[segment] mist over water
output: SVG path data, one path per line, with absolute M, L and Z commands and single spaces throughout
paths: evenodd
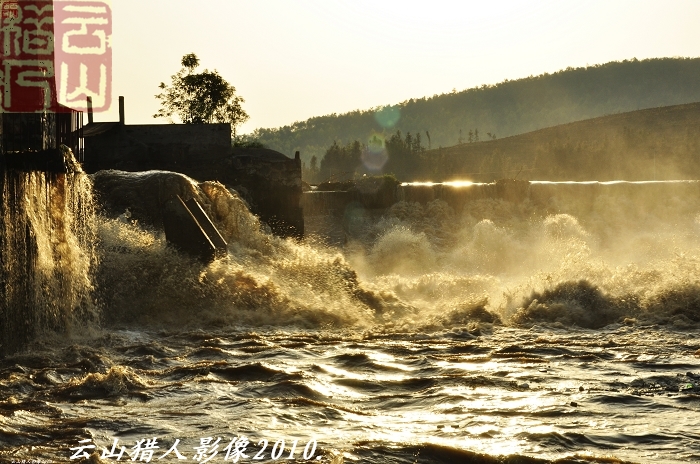
M 678 196 L 636 199 L 617 194 L 599 196 L 594 203 L 565 199 L 545 208 L 530 203 L 488 199 L 472 201 L 459 213 L 439 199 L 426 204 L 403 202 L 395 204 L 379 219 L 368 217 L 353 226 L 344 249 L 326 246 L 312 236 L 302 243 L 278 239 L 260 231 L 260 225 L 235 195 L 212 183 L 207 193 L 214 201 L 222 231 L 231 244 L 230 255 L 205 267 L 169 249 L 162 234 L 142 228 L 126 219 L 100 220 L 98 229 L 102 262 L 97 280 L 106 300 L 106 319 L 125 322 L 130 311 L 151 322 L 202 323 L 210 317 L 223 323 L 332 328 L 355 327 L 412 330 L 424 327 L 449 328 L 467 321 L 457 314 L 479 306 L 506 325 L 526 326 L 541 322 L 597 329 L 614 322 L 662 323 L 694 328 L 700 230 L 700 211 L 696 198 Z M 185 313 L 174 316 L 180 306 Z
M 248 435 L 258 439 L 318 440 L 321 462 L 497 462 L 497 455 L 523 455 L 552 460 L 576 455 L 579 462 L 602 462 L 607 455 L 634 462 L 685 462 L 699 458 L 700 343 L 696 337 L 700 314 L 700 197 L 694 184 L 624 188 L 531 184 L 527 199 L 476 198 L 455 209 L 443 200 L 397 203 L 380 216 L 366 212 L 345 220 L 346 242 L 343 247 L 326 246 L 321 236 L 298 242 L 269 236 L 237 195 L 217 183 L 191 184 L 187 188 L 200 199 L 230 245 L 228 256 L 206 265 L 179 254 L 167 245 L 163 234 L 124 214 L 118 218 L 97 217 L 98 265 L 94 278 L 96 300 L 101 304 L 102 324 L 70 339 L 44 336 L 26 353 L 10 357 L 1 363 L 0 440 L 19 456 L 49 457 L 61 462 L 80 439 L 92 438 L 101 450 L 117 436 L 131 447 L 138 439 L 161 436 L 169 445 L 180 437 L 190 458 L 201 437 Z M 555 194 L 546 202 L 534 200 L 547 189 Z

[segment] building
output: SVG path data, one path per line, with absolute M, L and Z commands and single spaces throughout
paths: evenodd
M 82 162 L 84 155 L 84 148 L 82 135 L 83 123 L 83 113 L 60 105 L 57 112 L 48 111 L 39 113 L 0 113 L 0 162 L 7 168 L 25 171 L 65 171 L 63 155 L 60 151 L 62 145 L 66 146 L 72 150 L 77 160 Z
M 231 124 L 172 124 L 126 125 L 124 98 L 119 97 L 119 122 L 92 123 L 92 115 L 88 113 L 89 123 L 82 131 L 85 146 L 84 167 L 90 173 L 108 169 L 131 171 L 166 170 L 182 173 L 200 181 L 215 180 L 235 189 L 248 201 L 252 212 L 269 225 L 275 235 L 298 237 L 303 236 L 304 228 L 301 206 L 301 162 L 298 155 L 293 159 L 273 150 L 259 149 L 232 148 Z

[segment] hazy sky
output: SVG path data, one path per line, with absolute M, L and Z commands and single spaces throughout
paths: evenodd
M 113 69 L 114 103 L 111 112 L 96 115 L 96 121 L 117 120 L 116 96 L 125 95 L 127 123 L 137 124 L 162 122 L 151 117 L 160 106 L 155 97 L 160 81 L 170 82 L 170 76 L 179 70 L 182 55 L 194 52 L 200 57 L 202 68 L 215 69 L 238 89 L 251 120 L 240 129 L 243 134 L 259 127 L 275 127 L 316 116 L 397 103 L 410 98 L 443 93 L 562 69 L 626 59 L 677 56 L 700 57 L 700 0 L 640 1 L 482 1 L 246 0 L 113 0 Z

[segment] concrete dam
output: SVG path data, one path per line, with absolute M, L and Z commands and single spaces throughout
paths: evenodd
M 604 206 L 606 214 L 610 214 L 610 204 L 614 205 L 626 215 L 639 218 L 668 209 L 689 208 L 689 215 L 700 198 L 700 181 L 692 180 L 664 181 L 557 182 L 541 181 L 525 181 L 505 179 L 490 183 L 452 182 L 435 183 L 421 182 L 364 187 L 361 182 L 348 190 L 313 190 L 302 193 L 302 203 L 307 233 L 316 235 L 333 244 L 343 243 L 355 223 L 362 222 L 362 218 L 377 218 L 401 202 L 427 205 L 433 202 L 442 202 L 458 214 L 484 203 L 500 202 L 531 208 L 543 214 L 570 214 L 578 216 L 588 216 Z

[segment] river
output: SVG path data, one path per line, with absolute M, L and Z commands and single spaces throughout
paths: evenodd
M 591 462 L 675 463 L 700 461 L 700 210 L 698 200 L 672 196 L 639 207 L 612 196 L 584 209 L 561 205 L 550 209 L 492 199 L 474 200 L 458 212 L 439 199 L 423 204 L 400 201 L 380 217 L 366 217 L 340 247 L 311 236 L 301 243 L 269 236 L 243 207 L 228 208 L 229 256 L 204 266 L 168 248 L 163 235 L 125 217 L 96 219 L 95 307 L 99 317 L 69 324 L 68 332 L 42 331 L 27 350 L 0 360 L 0 460 L 7 462 L 181 462 L 227 462 L 488 463 Z

